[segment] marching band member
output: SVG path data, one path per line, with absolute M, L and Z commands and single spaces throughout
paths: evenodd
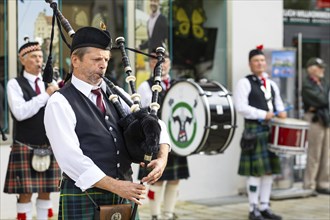
M 161 178 L 155 183 L 149 187 L 148 196 L 149 200 L 149 204 L 152 217 L 152 220 L 162 219 L 167 220 L 174 219 L 174 213 L 176 202 L 178 197 L 179 189 L 179 183 L 180 179 L 187 179 L 189 176 L 189 171 L 188 166 L 187 157 L 180 156 L 170 153 L 168 159 L 167 165 L 163 174 Z M 165 96 L 166 92 L 170 87 L 173 82 L 171 79 L 169 74 L 171 66 L 171 62 L 169 57 L 167 54 L 165 57 L 165 61 L 163 65 L 162 80 L 162 91 L 159 95 L 159 101 L 160 105 Z M 152 94 L 151 88 L 153 84 L 153 77 L 149 77 L 151 78 L 145 81 L 140 85 L 138 89 L 138 94 L 142 96 L 141 103 L 142 107 L 147 107 L 150 105 Z M 150 58 L 149 62 L 150 70 L 154 70 L 158 60 Z M 143 178 L 141 172 L 139 172 L 139 179 Z M 161 205 L 163 201 L 163 212 L 161 212 Z M 161 113 L 159 110 L 159 116 Z
M 120 118 L 112 102 L 105 98 L 105 83 L 101 77 L 105 72 L 110 59 L 111 37 L 108 31 L 90 27 L 83 27 L 76 32 L 72 39 L 71 52 L 71 61 L 73 70 L 71 82 L 67 84 L 51 97 L 46 107 L 44 120 L 46 131 L 56 158 L 63 172 L 63 177 L 59 207 L 59 219 L 92 219 L 95 213 L 94 205 L 84 192 L 87 191 L 97 205 L 106 205 L 119 204 L 123 199 L 125 203 L 132 202 L 142 205 L 141 199 L 145 199 L 146 189 L 144 185 L 132 182 L 131 160 L 126 149 L 122 128 L 117 124 Z M 166 165 L 169 148 L 169 139 L 164 123 L 160 122 L 162 130 L 160 137 L 160 149 L 157 158 L 151 161 L 147 166 L 152 169 L 149 175 L 143 178 L 142 182 L 152 184 L 160 178 Z M 122 102 L 124 108 L 128 111 L 128 106 Z
M 46 135 L 43 120 L 45 106 L 50 97 L 59 87 L 54 84 L 46 86 L 42 80 L 42 72 L 43 55 L 40 45 L 36 42 L 27 42 L 19 48 L 19 59 L 23 67 L 22 75 L 8 81 L 7 88 L 8 102 L 13 118 L 13 142 L 11 149 L 4 189 L 4 193 L 19 194 L 17 205 L 17 219 L 21 220 L 32 219 L 32 205 L 31 198 L 33 193 L 38 193 L 36 204 L 37 210 L 37 220 L 44 220 L 53 215 L 52 210 L 52 203 L 50 199 L 50 193 L 58 191 L 58 182 L 60 178 L 60 171 L 54 157 L 51 153 L 49 142 Z M 38 152 L 45 153 L 46 151 L 48 155 L 38 155 Z
M 249 201 L 249 220 L 255 220 L 272 219 L 277 220 L 282 219 L 281 216 L 274 214 L 270 209 L 269 203 L 273 179 L 272 174 L 280 174 L 280 163 L 279 158 L 276 154 L 269 151 L 267 147 L 269 132 L 269 128 L 267 124 L 261 122 L 261 120 L 269 121 L 275 116 L 275 112 L 279 112 L 277 117 L 285 118 L 286 114 L 282 100 L 277 85 L 271 80 L 265 77 L 267 75 L 264 71 L 266 70 L 266 60 L 261 47 L 249 51 L 249 65 L 252 73 L 238 81 L 234 94 L 234 101 L 236 109 L 245 119 L 245 124 L 244 128 L 248 131 L 257 135 L 253 150 L 246 151 L 242 151 L 241 154 L 238 174 L 247 177 L 247 189 Z M 259 196 L 260 198 L 260 206 L 259 203 Z

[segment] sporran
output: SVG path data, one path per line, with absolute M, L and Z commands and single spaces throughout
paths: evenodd
M 46 171 L 50 167 L 51 161 L 50 155 L 52 155 L 52 152 L 50 148 L 35 148 L 37 149 L 33 149 L 33 153 L 32 162 L 31 164 L 33 169 L 38 172 L 42 172 Z
M 125 204 L 105 205 L 98 205 L 92 198 L 86 190 L 85 193 L 94 205 L 95 207 L 94 220 L 131 220 L 132 206 L 131 204 Z
M 131 211 L 132 207 L 131 204 L 119 204 L 115 205 L 102 205 L 95 209 L 95 211 L 94 220 L 129 220 L 131 216 Z
M 248 130 L 244 129 L 240 142 L 240 144 L 242 151 L 246 152 L 254 150 L 255 146 L 257 142 L 257 134 L 255 133 L 249 132 Z

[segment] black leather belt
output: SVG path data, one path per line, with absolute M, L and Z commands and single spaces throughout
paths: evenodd
M 62 174 L 62 178 L 65 179 L 73 181 L 67 174 L 63 172 Z
M 66 180 L 67 181 L 71 181 L 73 184 L 74 182 L 67 174 L 63 173 L 62 174 L 62 175 L 59 181 L 58 188 L 61 189 L 63 181 Z
M 261 121 L 257 120 L 249 119 L 245 119 L 245 122 L 250 123 L 254 123 L 261 124 Z
M 48 144 L 36 145 L 28 144 L 15 140 L 14 143 L 16 145 L 18 145 L 22 147 L 26 146 L 32 149 L 38 149 L 42 148 L 42 149 L 46 148 L 50 148 L 50 145 Z

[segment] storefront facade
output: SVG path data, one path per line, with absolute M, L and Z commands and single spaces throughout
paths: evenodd
M 232 91 L 239 79 L 250 73 L 248 65 L 248 51 L 263 43 L 264 48 L 275 48 L 294 47 L 293 42 L 296 33 L 303 33 L 304 47 L 311 48 L 318 44 L 319 49 L 310 53 L 329 61 L 329 24 L 309 24 L 308 28 L 299 24 L 293 24 L 286 21 L 290 15 L 284 1 L 236 1 L 214 0 L 193 0 L 191 6 L 182 8 L 187 15 L 181 18 L 174 9 L 180 8 L 181 1 L 174 1 L 162 0 L 162 12 L 168 17 L 169 29 L 167 48 L 173 61 L 172 77 L 188 76 L 197 79 L 205 78 L 216 81 Z M 110 30 L 113 40 L 120 36 L 125 37 L 127 46 L 135 49 L 145 39 L 146 21 L 149 10 L 149 1 L 136 1 L 124 0 L 116 1 L 94 0 L 83 1 L 71 0 L 58 0 L 58 7 L 76 31 L 81 26 L 98 26 L 100 21 L 104 21 Z M 196 199 L 228 196 L 237 194 L 239 189 L 244 187 L 244 178 L 237 175 L 239 156 L 239 140 L 243 126 L 243 119 L 238 115 L 235 135 L 230 145 L 223 154 L 210 156 L 202 155 L 192 155 L 188 157 L 191 176 L 188 180 L 182 181 L 180 189 L 180 200 L 192 200 Z M 17 61 L 17 50 L 23 43 L 23 37 L 28 33 L 32 39 L 37 37 L 36 33 L 42 38 L 42 42 L 46 43 L 49 22 L 53 12 L 45 1 L 18 1 L 0 0 L 0 9 L 1 16 L 0 25 L 0 48 L 1 66 L 0 78 L 2 87 L 5 88 L 7 80 L 16 76 L 20 68 Z M 3 101 L 2 127 L 7 133 L 8 141 L 1 143 L 1 180 L 4 180 L 11 140 L 11 121 L 4 91 L 0 91 Z M 56 53 L 54 61 L 61 71 L 62 76 L 70 70 L 69 50 L 58 37 L 53 43 Z M 15 196 L 1 193 L 1 219 L 14 216 Z M 142 80 L 146 78 L 146 60 L 130 52 L 129 57 L 136 76 Z M 120 64 L 121 58 L 118 54 L 114 52 L 109 74 L 113 74 L 118 83 L 125 87 L 124 82 L 125 75 Z M 193 32 L 193 27 L 188 34 L 184 32 L 176 32 L 185 25 L 190 25 L 203 32 Z M 194 20 L 192 15 L 198 11 L 200 18 Z M 54 195 L 54 207 L 58 208 L 56 202 L 58 195 Z M 33 27 L 33 32 L 25 27 Z M 2 192 L 4 182 L 0 182 Z M 328 15 L 321 15 L 326 16 L 325 20 L 329 21 Z M 69 42 L 71 37 L 65 35 Z M 36 12 L 33 18 L 32 11 Z

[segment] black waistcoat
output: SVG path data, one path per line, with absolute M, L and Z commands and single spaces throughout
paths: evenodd
M 85 155 L 92 159 L 93 161 L 106 175 L 124 180 L 132 180 L 132 176 L 131 161 L 128 155 L 122 134 L 122 130 L 117 123 L 119 119 L 119 116 L 114 106 L 108 99 L 104 98 L 104 101 L 106 105 L 106 116 L 104 117 L 101 112 L 93 102 L 78 90 L 70 83 L 68 83 L 61 89 L 59 91 L 69 102 L 75 114 L 77 122 L 75 130 L 80 143 L 80 147 Z M 102 97 L 105 97 L 104 92 Z
M 26 144 L 35 145 L 42 145 L 49 144 L 48 138 L 47 138 L 44 125 L 44 113 L 45 107 L 42 107 L 35 115 L 28 119 L 21 121 L 17 121 L 13 115 L 13 140 L 16 140 Z M 30 85 L 28 81 L 25 77 L 21 76 L 16 78 L 16 79 L 22 90 L 24 100 L 27 101 L 31 100 L 34 96 L 38 96 Z
M 246 78 L 248 79 L 251 85 L 251 89 L 250 93 L 248 97 L 249 105 L 262 110 L 269 111 L 269 110 L 266 99 L 265 100 L 264 92 L 260 89 L 261 83 L 257 76 L 252 75 L 248 75 Z M 273 107 L 273 111 L 275 112 L 276 110 L 274 102 L 275 93 L 272 87 L 271 88 L 271 96 Z

